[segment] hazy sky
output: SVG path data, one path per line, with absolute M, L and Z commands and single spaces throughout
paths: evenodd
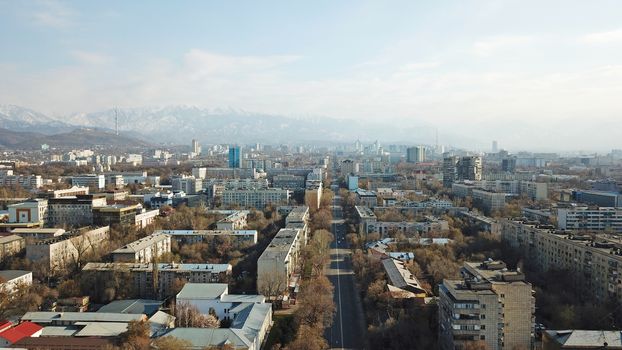
M 442 133 L 467 133 L 487 144 L 497 138 L 501 147 L 599 149 L 622 148 L 622 4 L 619 0 L 491 1 L 340 1 L 334 0 L 282 1 L 0 1 L 0 103 L 19 104 L 54 115 L 73 112 L 93 111 L 115 106 L 189 104 L 210 107 L 233 107 L 253 111 L 297 116 L 318 115 L 346 118 L 386 120 L 395 123 L 424 123 L 438 126 Z

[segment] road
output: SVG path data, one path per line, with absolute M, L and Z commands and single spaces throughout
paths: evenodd
M 346 227 L 344 223 L 340 196 L 335 196 L 332 207 L 333 215 L 331 230 L 335 238 L 331 245 L 331 262 L 326 274 L 334 287 L 334 300 L 336 307 L 336 312 L 331 328 L 326 330 L 325 335 L 331 349 L 365 349 L 366 328 L 364 316 L 359 295 L 355 287 L 354 275 L 351 266 L 351 256 L 346 239 Z

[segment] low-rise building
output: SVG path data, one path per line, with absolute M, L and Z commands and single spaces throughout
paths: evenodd
M 137 240 L 117 249 L 111 253 L 114 262 L 126 262 L 149 263 L 163 254 L 171 252 L 171 236 L 160 232 L 157 232 L 153 234 Z
M 606 231 L 622 233 L 622 208 L 616 208 L 600 207 L 596 208 L 580 207 L 572 208 L 558 208 L 557 213 L 558 227 L 563 230 L 596 231 Z
M 160 214 L 159 210 L 147 210 L 143 209 L 141 213 L 137 213 L 135 216 L 135 220 L 134 224 L 138 229 L 144 228 L 149 225 L 152 224 L 156 217 L 158 217 Z
M 381 260 L 389 282 L 387 286 L 392 296 L 396 298 L 415 298 L 420 299 L 423 303 L 423 299 L 427 296 L 427 291 L 423 288 L 418 280 L 407 268 L 405 262 L 398 259 L 390 258 Z
M 190 341 L 193 345 L 198 344 L 202 349 L 219 346 L 224 342 L 230 344 L 236 341 L 229 339 L 233 331 L 241 331 L 237 337 L 244 344 L 241 349 L 260 349 L 272 325 L 272 304 L 266 303 L 264 295 L 237 295 L 229 294 L 227 284 L 187 283 L 177 295 L 176 301 L 177 305 L 188 304 L 195 307 L 203 314 L 214 314 L 221 320 L 226 320 L 231 322 L 230 328 L 221 328 L 216 330 L 218 334 L 212 334 L 213 336 L 203 340 L 201 336 L 206 332 L 195 328 L 176 328 L 164 334 Z M 183 331 L 176 331 L 178 329 Z
M 22 251 L 25 247 L 25 239 L 17 235 L 12 234 L 8 236 L 0 237 L 0 262 L 7 258 L 15 255 Z
M 71 182 L 72 186 L 87 187 L 94 189 L 104 189 L 106 184 L 105 180 L 105 176 L 102 174 L 96 175 L 98 174 L 87 174 L 85 175 L 71 176 Z
M 372 208 L 376 207 L 378 204 L 378 198 L 376 193 L 375 192 L 362 189 L 358 189 L 354 192 L 356 196 L 356 202 L 358 205 L 365 206 Z
M 37 240 L 41 240 L 56 237 L 61 235 L 67 232 L 63 229 L 59 228 L 16 228 L 11 231 L 12 234 L 17 235 L 25 239 L 27 242 Z
M 506 194 L 477 189 L 472 190 L 472 196 L 474 205 L 478 206 L 483 209 L 487 212 L 504 209 L 506 201 L 505 203 Z
M 255 190 L 222 190 L 222 206 L 232 206 L 237 205 L 241 207 L 262 209 L 268 205 L 275 205 L 275 206 L 288 204 L 290 196 L 290 191 L 283 189 L 259 189 Z
M 277 188 L 281 188 L 291 190 L 305 189 L 305 176 L 299 176 L 291 174 L 280 174 L 273 177 L 273 187 Z
M 93 251 L 100 243 L 108 238 L 110 227 L 106 226 L 98 228 L 71 232 L 71 233 L 27 244 L 26 247 L 26 258 L 32 261 L 44 262 L 48 265 L 51 275 L 76 263 L 86 254 Z
M 13 204 L 8 206 L 9 214 L 9 223 L 36 223 L 43 227 L 47 218 L 48 210 L 48 201 L 45 199 L 30 199 L 21 203 Z
M 290 279 L 298 268 L 298 261 L 301 248 L 303 244 L 301 234 L 302 230 L 291 228 L 283 228 L 278 232 L 259 258 L 257 262 L 257 290 L 264 295 L 271 296 L 277 295 L 288 289 Z
M 184 281 L 192 283 L 226 283 L 231 275 L 233 267 L 229 264 L 193 264 L 159 263 L 154 266 L 152 263 L 87 263 L 83 269 L 86 274 L 94 274 L 96 278 L 101 279 L 112 278 L 116 275 L 122 275 L 128 278 L 128 289 L 134 297 L 147 298 L 163 298 L 171 296 L 179 291 L 174 288 Z
M 377 218 L 373 211 L 367 206 L 355 206 L 357 217 L 358 226 L 358 230 L 359 234 L 366 235 L 370 231 L 370 227 L 374 227 L 377 221 Z
M 224 219 L 220 220 L 216 223 L 217 227 L 217 230 L 227 230 L 231 231 L 236 230 L 241 230 L 246 228 L 248 215 L 251 212 L 247 210 L 237 210 L 230 214 Z
M 16 287 L 20 286 L 28 286 L 32 285 L 32 271 L 14 270 L 0 270 L 0 291 L 5 291 L 3 292 L 9 293 L 13 292 Z
M 613 349 L 622 350 L 622 333 L 618 330 L 613 331 L 593 330 L 547 330 L 543 332 L 542 345 L 542 350 L 562 350 Z
M 204 242 L 214 241 L 218 237 L 231 239 L 234 246 L 241 247 L 247 245 L 252 245 L 257 243 L 257 230 L 162 230 L 155 232 L 166 234 L 172 236 L 170 237 L 179 243 L 177 244 L 194 244 Z
M 115 204 L 113 205 L 109 205 L 92 208 L 93 224 L 96 225 L 110 225 L 108 226 L 117 225 L 126 226 L 135 225 L 136 221 L 136 213 L 143 209 L 137 205 L 129 205 Z

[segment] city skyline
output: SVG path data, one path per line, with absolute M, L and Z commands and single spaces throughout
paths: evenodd
M 477 134 L 484 126 L 508 147 L 533 149 L 535 143 L 546 149 L 574 148 L 603 150 L 622 146 L 615 132 L 621 107 L 616 102 L 619 93 L 621 30 L 616 17 L 620 4 L 605 1 L 597 7 L 580 2 L 537 3 L 537 12 L 523 2 L 482 1 L 470 6 L 453 1 L 433 5 L 398 2 L 392 6 L 371 2 L 317 2 L 311 5 L 276 2 L 257 4 L 251 2 L 221 3 L 189 2 L 181 5 L 113 2 L 97 3 L 45 1 L 41 2 L 2 2 L 1 31 L 14 34 L 0 39 L 7 50 L 0 61 L 2 103 L 22 105 L 55 116 L 101 110 L 116 106 L 129 107 L 188 104 L 214 108 L 223 107 L 296 117 L 327 117 L 365 122 L 383 120 L 406 124 L 428 124 L 454 134 Z M 473 137 L 484 146 L 489 138 Z

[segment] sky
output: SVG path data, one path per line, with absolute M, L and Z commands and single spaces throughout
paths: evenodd
M 57 116 L 70 113 L 97 111 L 115 106 L 126 107 L 177 105 L 194 105 L 211 108 L 231 108 L 290 116 L 323 116 L 352 119 L 354 124 L 380 120 L 396 126 L 405 124 L 438 126 L 440 135 L 463 134 L 482 141 L 478 146 L 487 147 L 494 138 L 504 148 L 609 150 L 622 147 L 622 1 L 551 0 L 393 1 L 344 0 L 284 1 L 26 1 L 0 0 L 0 104 L 16 104 Z

